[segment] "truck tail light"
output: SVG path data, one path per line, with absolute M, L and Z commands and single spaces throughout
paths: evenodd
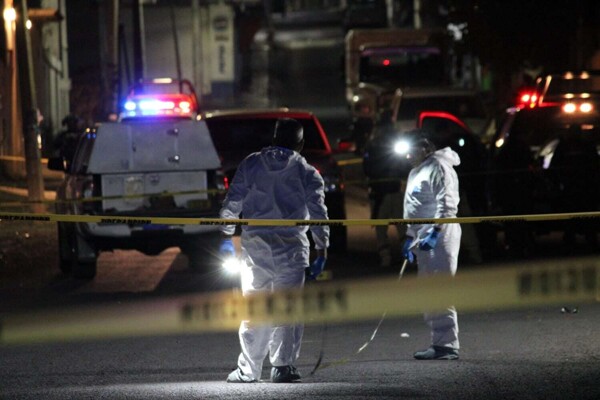
M 218 191 L 211 196 L 217 203 L 221 204 L 225 198 L 226 192 L 229 188 L 229 180 L 224 171 L 222 170 L 215 170 L 209 177 L 210 181 L 212 181 L 210 186 Z

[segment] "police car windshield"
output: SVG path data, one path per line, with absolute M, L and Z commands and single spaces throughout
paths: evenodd
M 251 117 L 243 118 L 222 118 L 215 117 L 207 119 L 207 124 L 214 143 L 218 152 L 231 151 L 249 153 L 259 151 L 263 148 L 271 145 L 275 126 L 277 118 L 255 118 Z M 327 149 L 317 128 L 312 119 L 305 118 L 303 119 L 296 119 L 303 125 L 305 143 L 303 151 L 323 151 Z

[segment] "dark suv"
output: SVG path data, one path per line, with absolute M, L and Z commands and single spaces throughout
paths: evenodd
M 539 105 L 511 108 L 507 110 L 504 120 L 492 143 L 492 157 L 493 195 L 496 211 L 501 214 L 529 214 L 597 211 L 600 205 L 600 115 L 593 108 L 586 111 L 564 107 L 571 99 L 563 101 L 546 102 Z M 593 241 L 598 230 L 597 224 L 574 220 L 568 223 L 552 221 L 530 224 L 532 231 L 544 234 L 552 230 L 564 231 L 567 237 L 581 232 Z

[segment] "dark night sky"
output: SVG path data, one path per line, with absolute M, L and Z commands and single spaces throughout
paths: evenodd
M 67 0 L 67 24 L 69 55 L 69 68 L 72 75 L 77 75 L 90 68 L 96 68 L 100 60 L 99 36 L 98 31 L 98 6 L 96 1 Z
M 600 5 L 600 1 L 594 0 L 448 0 L 451 9 L 458 11 L 449 17 L 469 21 L 471 35 L 470 39 L 474 49 L 483 61 L 505 64 L 509 69 L 517 66 L 526 58 L 535 63 L 546 66 L 550 69 L 576 68 L 577 47 L 583 58 L 589 58 L 598 44 L 600 36 L 598 32 Z M 76 74 L 82 69 L 90 68 L 99 58 L 97 8 L 97 1 L 67 0 L 69 46 L 73 54 L 70 61 L 71 71 Z
M 488 60 L 498 64 L 504 64 L 509 68 L 514 68 L 526 59 L 549 70 L 583 67 L 577 57 L 586 61 L 598 46 L 598 14 L 600 2 L 593 0 L 479 0 L 479 11 L 464 14 L 471 18 L 472 38 L 475 49 L 483 60 Z M 475 3 L 470 0 L 456 0 L 457 3 Z

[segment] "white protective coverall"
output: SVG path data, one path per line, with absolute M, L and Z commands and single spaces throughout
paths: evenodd
M 242 217 L 248 219 L 328 219 L 327 209 L 324 203 L 324 182 L 319 172 L 298 153 L 286 148 L 271 146 L 250 155 L 240 164 L 229 189 L 220 213 L 221 218 L 229 219 Z M 305 276 L 305 268 L 309 266 L 310 243 L 307 237 L 308 226 L 289 227 L 273 226 L 243 226 L 241 236 L 241 256 L 248 268 L 243 268 L 241 282 L 243 295 L 247 296 L 257 292 L 303 287 Z M 238 366 L 246 377 L 260 380 L 263 362 L 268 353 L 273 367 L 294 365 L 299 355 L 304 325 L 259 326 L 248 321 L 242 321 L 239 331 L 239 336 L 242 350 L 238 360 Z M 323 249 L 329 247 L 329 226 L 310 226 L 316 249 Z M 234 233 L 234 226 L 224 226 L 221 231 L 229 235 Z
M 453 167 L 460 164 L 460 159 L 457 153 L 447 147 L 434 152 L 419 165 L 413 168 L 409 174 L 404 201 L 404 218 L 454 218 L 457 214 L 459 199 L 459 184 L 457 174 Z M 420 250 L 417 244 L 413 251 L 417 258 L 419 276 L 424 276 L 438 274 L 447 274 L 454 275 L 456 271 L 461 238 L 461 229 L 460 224 L 440 224 L 441 229 L 437 244 L 433 249 L 428 251 Z M 432 345 L 459 349 L 457 314 L 455 308 L 451 306 L 445 312 L 432 314 L 427 312 L 424 317 L 431 329 Z M 407 229 L 407 235 L 417 241 L 425 237 L 434 226 L 430 224 L 408 224 Z

